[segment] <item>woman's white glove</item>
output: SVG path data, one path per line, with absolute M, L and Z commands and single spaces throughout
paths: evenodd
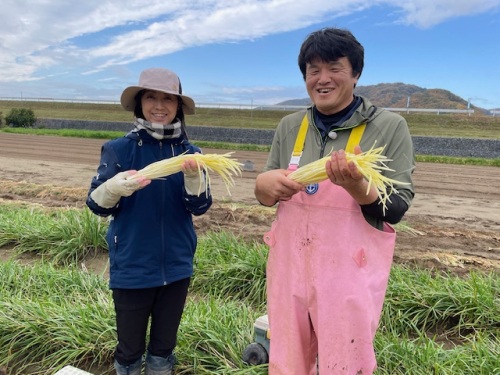
M 205 176 L 203 172 L 201 174 L 201 179 L 198 173 L 194 175 L 192 175 L 184 174 L 184 184 L 187 194 L 192 195 L 196 195 L 198 196 L 205 192 L 206 190 Z
M 94 201 L 95 203 L 104 208 L 112 208 L 117 204 L 121 197 L 127 197 L 131 195 L 136 191 L 141 189 L 149 184 L 152 181 L 141 176 L 140 178 L 127 180 L 127 177 L 138 172 L 132 169 L 131 171 L 120 172 L 113 177 L 102 184 L 91 192 L 90 196 Z
M 181 167 L 184 175 L 184 184 L 187 194 L 191 195 L 195 195 L 199 196 L 206 191 L 206 185 L 205 174 L 199 170 L 197 162 L 193 159 L 184 161 Z

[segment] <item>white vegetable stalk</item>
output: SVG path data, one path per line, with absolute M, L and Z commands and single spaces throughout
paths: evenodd
M 385 147 L 380 147 L 376 148 L 372 147 L 371 149 L 360 154 L 355 154 L 346 152 L 346 158 L 348 162 L 353 162 L 357 167 L 360 172 L 368 182 L 367 195 L 369 192 L 372 184 L 376 187 L 377 193 L 385 213 L 387 201 L 391 202 L 389 196 L 393 193 L 399 193 L 394 185 L 407 185 L 408 183 L 401 182 L 387 177 L 382 174 L 383 171 L 394 171 L 385 164 L 391 160 L 381 153 Z M 326 162 L 332 157 L 329 155 L 318 160 L 303 166 L 288 175 L 289 178 L 304 185 L 320 182 L 329 179 L 326 170 Z
M 234 182 L 233 175 L 241 175 L 242 167 L 243 164 L 231 158 L 232 152 L 224 154 L 184 154 L 155 162 L 138 171 L 137 173 L 128 177 L 128 179 L 135 179 L 140 177 L 144 177 L 148 179 L 156 179 L 163 178 L 182 171 L 182 164 L 188 160 L 193 160 L 197 163 L 200 183 L 198 196 L 202 190 L 202 180 L 205 185 L 205 190 L 207 190 L 210 183 L 210 172 L 215 172 L 221 176 L 228 192 L 230 195 L 230 187 L 234 186 Z M 203 173 L 206 173 L 206 178 L 203 178 Z

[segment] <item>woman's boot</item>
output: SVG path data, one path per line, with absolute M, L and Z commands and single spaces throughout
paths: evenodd
M 130 365 L 122 365 L 115 360 L 114 365 L 116 372 L 117 375 L 140 375 L 141 373 L 142 361 L 142 357 L 137 360 L 137 361 Z
M 145 375 L 173 375 L 173 370 L 176 360 L 175 356 L 173 353 L 169 356 L 165 358 L 165 357 L 156 356 L 152 355 L 148 352 L 146 356 L 146 360 Z

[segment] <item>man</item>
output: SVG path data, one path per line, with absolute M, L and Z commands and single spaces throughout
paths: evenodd
M 390 225 L 399 222 L 410 206 L 414 195 L 412 176 L 415 165 L 412 141 L 406 122 L 401 116 L 376 107 L 365 98 L 353 94 L 364 65 L 364 48 L 348 30 L 325 28 L 310 34 L 301 46 L 298 61 L 312 104 L 309 108 L 284 117 L 277 128 L 265 170 L 256 179 L 255 196 L 262 205 L 272 206 L 279 202 L 276 220 L 264 238 L 270 249 L 267 270 L 268 311 L 271 340 L 269 375 L 302 375 L 315 374 L 318 367 L 320 374 L 372 374 L 376 367 L 373 341 L 379 320 L 387 285 L 395 242 L 395 232 Z M 368 183 L 353 163 L 346 160 L 346 151 L 357 154 L 374 146 L 384 146 L 384 155 L 393 160 L 388 166 L 394 171 L 384 171 L 384 175 L 401 183 L 383 208 L 373 184 L 367 192 Z M 329 180 L 305 187 L 287 177 L 294 169 L 324 157 L 333 150 L 326 167 Z

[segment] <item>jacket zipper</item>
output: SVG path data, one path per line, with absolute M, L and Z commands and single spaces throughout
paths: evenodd
M 161 242 L 162 249 L 162 253 L 161 266 L 163 278 L 163 285 L 168 285 L 166 274 L 167 262 L 167 257 L 165 245 L 166 241 L 165 240 L 165 225 L 164 220 L 162 215 L 161 226 L 161 234 L 162 244 Z M 162 202 L 162 206 L 166 205 L 165 204 L 167 191 L 163 191 L 161 196 Z M 171 153 L 170 157 L 175 157 L 176 155 L 174 146 L 171 143 L 170 148 Z M 161 159 L 163 159 L 165 155 L 163 155 L 162 142 L 160 142 L 161 155 Z
M 161 221 L 160 225 L 161 231 L 161 270 L 163 281 L 163 285 L 167 285 L 168 283 L 166 279 L 166 261 L 165 236 L 165 232 L 164 228 L 165 228 L 164 216 L 161 214 Z M 161 196 L 161 203 L 160 207 L 165 207 L 165 201 L 166 197 L 165 196 L 166 193 L 163 189 Z M 164 159 L 163 150 L 163 143 L 161 140 L 159 143 L 160 152 L 160 156 L 159 160 Z
M 321 140 L 320 157 L 320 158 L 324 157 L 324 153 L 326 145 L 328 141 L 328 134 L 326 134 L 323 138 L 321 135 L 314 121 L 314 117 L 312 111 L 311 112 L 311 116 L 310 116 L 312 120 L 314 129 L 315 129 Z M 366 118 L 364 115 L 365 119 L 359 123 L 355 125 L 351 126 L 347 128 L 340 128 L 337 130 L 348 130 L 356 127 L 363 123 L 368 123 L 376 111 L 378 107 L 374 106 Z

